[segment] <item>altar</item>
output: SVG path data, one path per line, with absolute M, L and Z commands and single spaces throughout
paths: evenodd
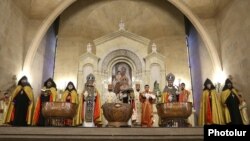
M 143 86 L 148 83 L 152 89 L 155 81 L 159 82 L 161 89 L 165 86 L 166 67 L 164 62 L 166 58 L 162 54 L 157 51 L 157 45 L 153 43 L 150 39 L 140 36 L 125 30 L 124 28 L 114 32 L 103 36 L 93 40 L 93 44 L 89 43 L 87 46 L 87 52 L 83 54 L 79 57 L 79 60 L 77 76 L 77 89 L 79 92 L 83 91 L 83 88 L 86 81 L 85 79 L 88 74 L 93 73 L 96 77 L 96 87 L 99 89 L 100 93 L 105 93 L 107 90 L 107 84 L 115 84 L 115 80 L 117 75 L 121 75 L 122 71 L 125 71 L 124 75 L 128 80 L 128 85 L 134 88 L 135 83 L 139 83 Z M 95 53 L 93 50 L 95 47 Z
M 83 92 L 86 81 L 87 75 L 92 74 L 95 76 L 95 87 L 99 91 L 101 99 L 103 105 L 105 100 L 104 94 L 108 92 L 108 85 L 112 83 L 114 90 L 113 90 L 117 95 L 120 91 L 116 89 L 122 86 L 135 90 L 135 84 L 141 84 L 141 92 L 144 91 L 144 85 L 149 85 L 151 91 L 153 91 L 155 82 L 158 82 L 158 87 L 160 91 L 165 87 L 166 83 L 166 74 L 169 73 L 172 64 L 168 66 L 165 60 L 170 61 L 163 53 L 159 52 L 157 44 L 153 40 L 136 34 L 131 32 L 125 28 L 125 24 L 121 20 L 118 30 L 108 34 L 102 36 L 91 41 L 85 46 L 87 51 L 80 55 L 78 59 L 78 64 L 74 69 L 78 69 L 67 73 L 71 73 L 71 77 L 63 79 L 63 73 L 55 67 L 55 80 L 59 85 L 59 89 L 63 89 L 65 83 L 69 80 L 74 82 L 77 87 L 77 91 L 80 95 Z M 153 127 L 159 127 L 159 118 L 156 107 L 156 102 L 153 105 Z M 177 76 L 178 80 L 174 85 L 178 86 L 183 78 L 188 87 L 190 88 L 190 75 L 186 78 L 182 76 Z M 188 119 L 190 124 L 194 127 L 194 114 L 195 110 L 191 109 L 192 114 Z M 189 101 L 193 103 L 193 98 L 192 93 L 189 97 Z M 105 120 L 103 115 L 102 119 Z

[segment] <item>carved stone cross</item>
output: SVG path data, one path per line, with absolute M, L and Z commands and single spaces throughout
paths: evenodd
M 121 18 L 119 25 L 119 31 L 125 31 L 125 24 L 122 20 Z
M 87 52 L 92 53 L 92 47 L 91 43 L 88 43 L 87 46 Z

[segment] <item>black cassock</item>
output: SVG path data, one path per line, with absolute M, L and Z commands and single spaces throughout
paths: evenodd
M 42 107 L 43 103 L 51 101 L 50 100 L 50 95 L 46 95 L 42 94 L 40 97 L 40 102 L 41 100 L 40 105 L 41 103 L 40 108 L 41 106 L 40 111 L 39 119 L 37 125 L 40 126 L 45 126 L 46 124 L 46 120 L 42 114 Z
M 226 104 L 229 110 L 230 115 L 231 119 L 231 123 L 229 124 L 243 124 L 242 119 L 239 108 L 240 102 L 237 96 L 232 92 L 231 92 L 226 101 Z
M 27 119 L 27 113 L 30 100 L 29 99 L 27 95 L 24 90 L 21 90 L 16 96 L 14 99 L 14 104 L 15 102 L 14 109 L 15 107 L 14 115 L 13 126 L 27 126 L 27 122 L 26 117 Z

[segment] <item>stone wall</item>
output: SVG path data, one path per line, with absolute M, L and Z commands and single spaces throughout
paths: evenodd
M 33 20 L 28 17 L 28 8 L 22 8 L 22 6 L 28 5 L 29 1 L 25 4 L 19 2 L 14 0 L 1 0 L 0 3 L 0 64 L 1 62 L 0 71 L 0 90 L 4 91 L 10 87 L 13 82 L 12 79 L 13 75 L 16 75 L 18 79 L 22 76 L 22 68 L 26 54 L 27 54 L 28 48 L 35 34 L 37 29 L 41 23 L 40 19 Z M 40 45 L 32 66 L 32 70 L 30 76 L 28 76 L 34 91 L 36 95 L 40 92 L 41 86 L 43 81 L 49 77 L 53 77 L 54 62 L 55 50 L 55 46 L 56 42 L 55 33 L 53 27 L 51 27 L 43 39 Z
M 27 26 L 26 26 L 28 21 L 27 17 L 25 15 L 13 1 L 9 0 L 1 0 L 0 3 L 0 57 L 0 65 L 1 63 L 0 70 L 0 90 L 4 90 L 10 87 L 12 80 L 12 76 L 15 75 L 19 75 L 22 69 L 23 62 L 24 58 L 24 54 L 25 38 Z
M 218 31 L 221 45 L 222 59 L 224 72 L 228 75 L 232 75 L 235 87 L 240 90 L 243 96 L 246 100 L 249 106 L 250 104 L 249 88 L 250 80 L 250 72 L 249 74 L 250 66 L 250 60 L 249 56 L 250 50 L 249 43 L 250 45 L 250 35 L 249 37 L 250 29 L 250 19 L 249 15 L 250 1 L 245 0 L 239 1 L 234 0 L 230 5 L 227 5 L 217 16 L 217 23 Z M 250 109 L 248 106 L 248 110 L 250 114 Z
M 250 43 L 250 39 L 248 35 L 250 31 L 250 19 L 246 11 L 250 8 L 250 2 L 246 1 L 232 1 L 232 2 L 220 8 L 215 16 L 211 18 L 201 18 L 202 24 L 204 24 L 209 33 L 213 40 L 218 51 L 220 58 L 222 62 L 223 70 L 226 76 L 232 75 L 235 87 L 240 91 L 248 103 L 250 103 L 250 97 L 246 94 L 248 94 L 248 88 L 250 81 L 250 74 L 247 72 L 250 68 L 250 61 L 248 55 L 250 51 L 248 44 Z M 194 100 L 196 101 L 200 99 L 200 94 L 202 90 L 204 81 L 207 77 L 213 79 L 213 72 L 210 68 L 212 67 L 212 63 L 207 50 L 200 36 L 192 25 L 189 30 L 189 36 L 188 38 L 190 53 L 191 72 L 192 76 L 193 84 Z M 199 102 L 195 102 L 196 110 L 199 106 Z M 224 87 L 224 81 L 221 86 Z M 248 110 L 250 112 L 249 107 Z

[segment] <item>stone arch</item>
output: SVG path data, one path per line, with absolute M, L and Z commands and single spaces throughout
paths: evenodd
M 184 14 L 191 22 L 194 25 L 202 39 L 205 44 L 206 47 L 209 53 L 215 71 L 222 71 L 222 65 L 221 61 L 219 57 L 218 51 L 217 51 L 214 43 L 206 29 L 205 26 L 203 26 L 196 14 L 195 14 L 189 9 L 187 5 L 180 1 L 176 0 L 167 0 L 172 4 Z
M 83 91 L 83 87 L 86 81 L 86 78 L 88 74 L 84 71 L 89 70 L 93 71 L 88 73 L 94 73 L 95 66 L 92 64 L 90 63 L 87 63 L 83 64 L 83 65 L 78 68 L 80 68 L 77 75 L 78 75 L 77 78 L 77 89 L 80 93 L 81 92 Z
M 44 19 L 41 25 L 38 30 L 34 36 L 34 38 L 31 43 L 28 49 L 27 53 L 25 57 L 23 68 L 23 72 L 29 74 L 30 72 L 30 68 L 32 64 L 35 57 L 35 55 L 40 44 L 42 40 L 42 39 L 45 35 L 49 28 L 60 14 L 68 7 L 77 0 L 64 0 L 48 17 Z
M 214 70 L 218 71 L 222 71 L 221 61 L 219 58 L 219 56 L 213 41 L 209 35 L 207 31 L 200 21 L 198 17 L 189 9 L 187 5 L 185 5 L 182 1 L 172 0 L 166 0 L 175 6 L 178 9 L 190 20 L 197 30 L 205 44 L 211 58 L 213 65 Z M 44 20 L 42 24 L 39 28 L 30 46 L 29 47 L 24 61 L 23 72 L 28 73 L 30 72 L 30 67 L 33 61 L 38 48 L 41 41 L 48 29 L 52 24 L 57 17 L 68 7 L 77 0 L 64 0 L 48 17 Z
M 138 72 L 142 72 L 142 62 L 141 62 L 139 57 L 134 53 L 128 50 L 122 49 L 118 49 L 120 50 L 116 50 L 110 53 L 103 59 L 101 67 L 101 72 L 104 72 L 108 70 L 110 65 L 109 65 L 112 60 L 116 58 L 122 58 L 120 57 L 127 58 L 129 60 L 131 60 L 135 66 L 135 67 L 137 71 Z
M 109 63 L 107 68 L 109 69 L 106 71 L 111 72 L 112 70 L 112 69 L 115 65 L 115 64 L 123 62 L 128 64 L 131 68 L 134 73 L 136 69 L 136 67 L 134 63 L 131 59 L 123 57 L 118 57 L 120 58 L 117 58 L 113 60 L 111 60 L 113 61 Z M 109 75 L 111 75 L 110 73 Z

